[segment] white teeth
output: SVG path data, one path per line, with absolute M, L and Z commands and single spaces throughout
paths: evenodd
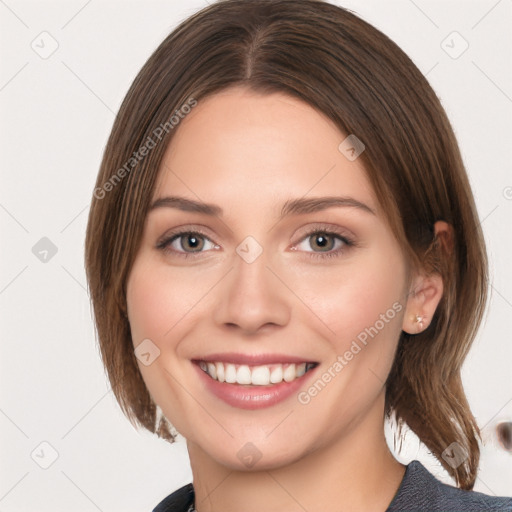
M 215 380 L 232 384 L 260 386 L 267 386 L 280 383 L 284 380 L 286 382 L 291 382 L 296 379 L 301 377 L 308 371 L 316 366 L 316 363 L 284 364 L 273 364 L 256 366 L 252 367 L 248 365 L 237 365 L 230 363 L 199 361 L 199 367 Z
M 207 363 L 208 372 L 212 377 L 212 378 L 216 379 L 217 377 L 216 371 L 216 367 L 214 363 L 208 362 L 210 363 Z
M 236 370 L 235 365 L 231 364 L 227 363 L 229 364 L 225 364 L 225 382 L 230 383 L 235 383 L 236 381 L 237 374 Z
M 296 368 L 295 364 L 290 364 L 292 365 L 287 366 L 283 374 L 283 378 L 286 382 L 290 382 L 294 380 L 296 377 Z
M 238 369 L 236 373 L 236 383 L 244 385 L 251 384 L 251 371 L 247 365 L 241 365 Z
M 275 367 L 272 371 L 270 375 L 270 382 L 273 383 L 278 383 L 282 382 L 283 378 L 283 369 L 281 365 Z
M 270 371 L 268 367 L 264 366 L 259 366 L 252 369 L 252 373 L 251 382 L 254 385 L 270 385 Z
M 220 362 L 216 362 L 218 363 L 215 363 L 216 371 L 216 377 L 219 382 L 224 382 L 225 380 L 224 364 Z
M 297 365 L 296 370 L 296 374 L 298 378 L 306 373 L 306 363 L 302 363 L 299 365 Z

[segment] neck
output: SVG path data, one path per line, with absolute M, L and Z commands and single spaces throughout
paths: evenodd
M 378 410 L 379 415 L 365 419 L 334 442 L 311 450 L 307 455 L 289 464 L 257 471 L 239 471 L 219 464 L 195 443 L 187 442 L 193 475 L 194 488 L 196 497 L 195 504 L 197 512 L 233 512 L 237 511 L 254 512 L 264 510 L 271 512 L 302 512 L 306 510 L 321 510 L 328 512 L 347 510 L 354 512 L 372 511 L 383 512 L 387 509 L 400 485 L 406 468 L 394 459 L 388 448 L 384 434 L 382 413 Z

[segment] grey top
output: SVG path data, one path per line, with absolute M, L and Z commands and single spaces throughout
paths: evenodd
M 443 483 L 438 480 L 418 461 L 413 461 L 408 465 L 402 482 L 393 500 L 385 512 L 478 512 L 490 511 L 512 512 L 512 498 L 489 496 L 478 492 L 463 490 Z
M 465 491 L 443 483 L 436 479 L 420 462 L 415 460 L 408 464 L 401 484 L 391 503 L 385 512 L 485 512 L 489 511 L 498 512 L 512 512 L 512 498 L 490 496 L 474 491 Z M 194 509 L 194 491 L 191 483 L 174 492 L 157 505 L 152 512 L 188 512 Z

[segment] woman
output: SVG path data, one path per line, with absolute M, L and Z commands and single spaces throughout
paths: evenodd
M 86 244 L 86 264 L 102 356 L 116 397 L 130 421 L 172 441 L 178 431 L 186 438 L 194 481 L 166 498 L 154 511 L 351 510 L 512 510 L 512 499 L 489 497 L 472 491 L 479 462 L 478 428 L 462 389 L 460 370 L 482 317 L 486 301 L 487 263 L 484 243 L 470 187 L 453 131 L 436 95 L 410 59 L 382 33 L 344 9 L 315 0 L 228 0 L 215 3 L 186 20 L 161 44 L 139 73 L 118 114 L 104 156 L 90 213 Z M 382 430 L 386 415 L 410 427 L 452 475 L 459 489 L 439 483 L 417 460 L 404 467 L 390 453 Z

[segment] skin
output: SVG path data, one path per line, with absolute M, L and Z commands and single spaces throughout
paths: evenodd
M 385 511 L 399 487 L 405 471 L 388 450 L 383 430 L 385 385 L 402 329 L 413 334 L 427 328 L 442 295 L 441 277 L 412 272 L 385 218 L 359 158 L 351 162 L 337 149 L 345 137 L 331 121 L 303 102 L 283 94 L 261 95 L 242 88 L 231 88 L 200 102 L 181 122 L 163 160 L 153 199 L 174 195 L 219 205 L 225 213 L 215 216 L 168 207 L 155 208 L 148 214 L 141 245 L 127 283 L 127 302 L 134 347 L 149 337 L 161 353 L 148 367 L 138 363 L 149 392 L 178 432 L 186 438 L 190 457 L 198 512 L 239 511 Z M 373 324 L 395 304 L 401 308 L 308 404 L 300 404 L 296 395 L 268 408 L 251 411 L 231 407 L 208 392 L 198 378 L 191 359 L 218 352 L 283 353 L 319 363 L 305 390 L 348 350 L 358 335 Z M 278 219 L 283 203 L 289 199 L 344 195 L 354 198 L 370 207 L 376 214 L 352 207 L 335 207 Z M 201 227 L 205 235 L 198 253 L 187 245 L 187 236 L 176 240 L 164 250 L 156 248 L 162 237 L 178 227 L 194 231 Z M 328 259 L 306 230 L 321 231 L 327 227 L 356 242 L 350 247 L 335 237 L 329 239 L 328 251 L 338 254 Z M 250 234 L 264 251 L 250 264 L 235 252 L 238 245 Z M 261 459 L 250 469 L 236 455 L 248 441 L 261 453 Z M 437 234 L 447 233 L 449 227 L 440 221 L 435 227 Z

